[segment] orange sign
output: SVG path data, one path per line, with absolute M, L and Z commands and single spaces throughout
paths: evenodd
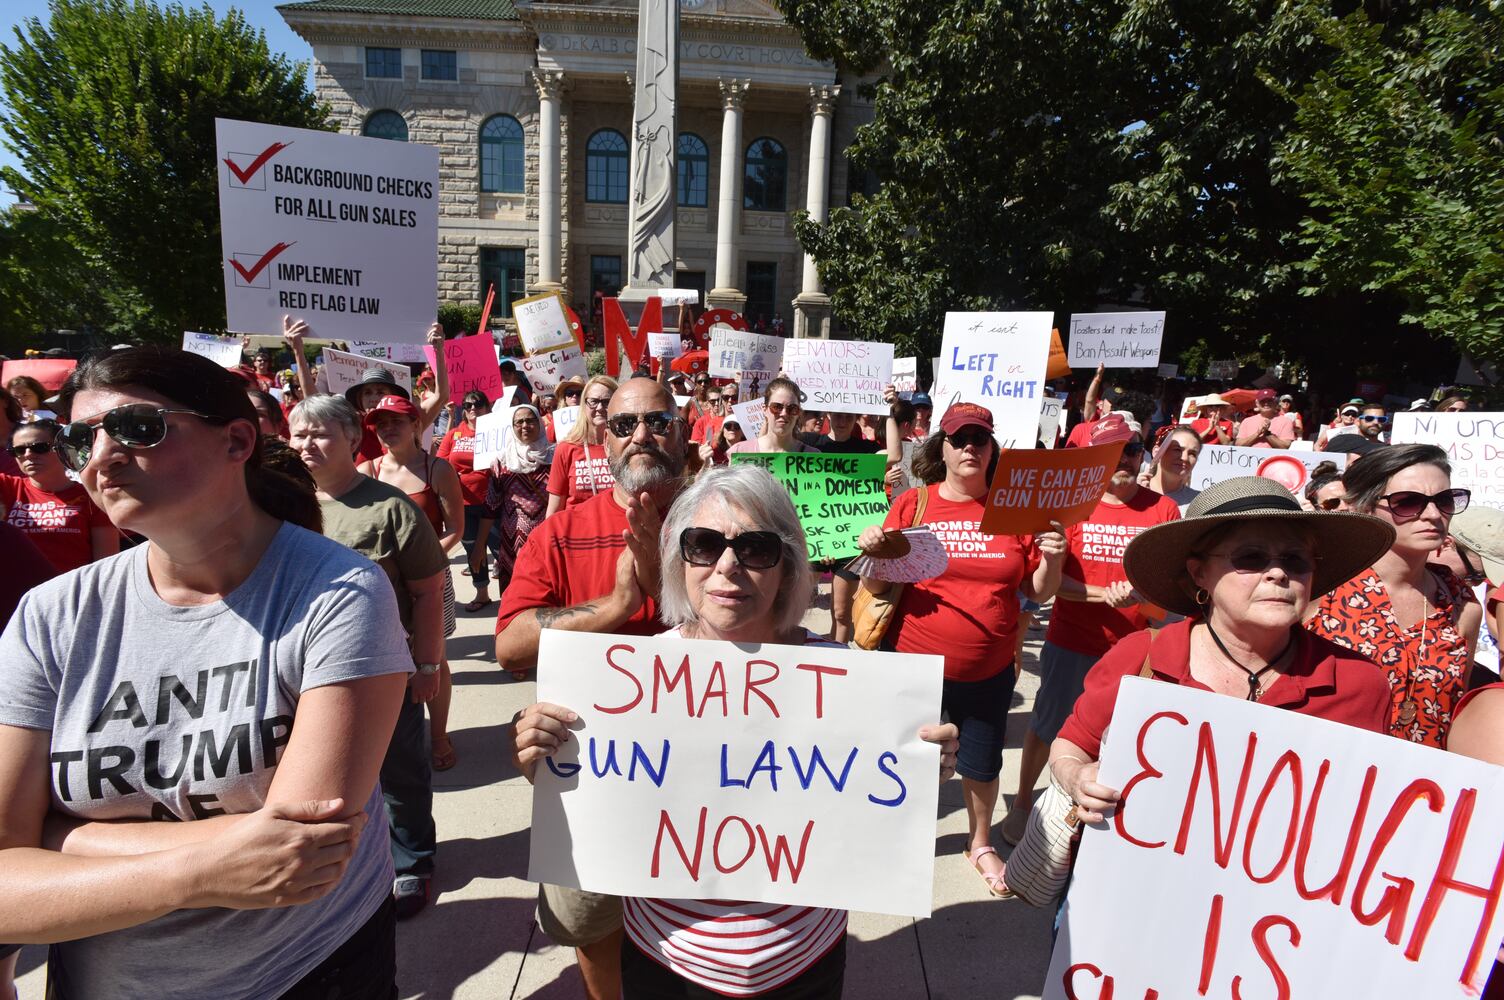
M 1046 379 L 1050 380 L 1070 376 L 1071 370 L 1058 328 L 1052 329 L 1047 364 Z
M 1007 450 L 1002 452 L 987 496 L 981 531 L 991 534 L 1032 534 L 1048 530 L 1053 520 L 1067 527 L 1085 520 L 1095 508 L 1111 475 L 1116 468 L 1125 442 L 1120 441 L 1086 448 Z

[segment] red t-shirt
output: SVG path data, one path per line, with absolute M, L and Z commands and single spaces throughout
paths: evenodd
M 1191 422 L 1190 427 L 1199 434 L 1204 443 L 1218 443 L 1218 436 L 1210 418 L 1199 418 Z M 1233 423 L 1229 418 L 1217 422 L 1217 426 L 1221 428 L 1229 437 L 1230 441 L 1235 440 L 1235 431 Z
M 564 498 L 566 508 L 581 504 L 602 493 L 609 493 L 615 485 L 605 445 L 584 445 L 573 442 L 565 442 L 557 445 L 547 487 L 550 494 Z
M 1103 417 L 1094 420 L 1084 421 L 1072 428 L 1066 439 L 1064 447 L 1088 447 L 1090 443 L 1090 434 Z
M 375 460 L 385 453 L 385 447 L 371 427 L 363 424 L 362 438 L 357 453 L 357 463 Z
M 1389 714 L 1388 684 L 1370 660 L 1300 628 L 1296 633 L 1296 648 L 1289 669 L 1275 680 L 1260 700 L 1260 704 L 1277 707 L 1378 733 L 1386 732 Z M 1144 629 L 1118 643 L 1092 667 L 1085 678 L 1083 691 L 1058 735 L 1082 748 L 1093 760 L 1100 757 L 1102 736 L 1110 722 L 1122 677 L 1139 675 L 1146 654 L 1150 655 L 1150 666 L 1157 679 L 1201 690 L 1210 690 L 1191 676 L 1189 665 L 1191 628 L 1198 620 L 1186 619 L 1167 625 L 1155 635 Z
M 1504 599 L 1504 585 L 1498 585 L 1488 592 L 1485 602 L 1485 612 L 1491 615 L 1493 612 L 1493 606 L 1497 603 Z
M 971 682 L 994 677 L 1013 663 L 1019 612 L 1018 590 L 1024 577 L 1033 573 L 1042 558 L 1031 536 L 990 535 L 979 531 L 984 509 L 982 500 L 952 501 L 941 497 L 939 484 L 926 487 L 928 498 L 922 523 L 930 526 L 945 548 L 950 561 L 941 577 L 906 585 L 888 635 L 895 651 L 944 655 L 946 679 Z M 901 495 L 884 522 L 885 529 L 912 527 L 919 489 Z
M 599 495 L 549 517 L 529 535 L 517 557 L 510 583 L 501 598 L 495 633 L 503 631 L 518 614 L 530 609 L 545 607 L 570 607 L 610 594 L 615 584 L 616 563 L 625 543 L 622 533 L 627 529 L 626 511 L 617 503 L 612 489 L 608 487 Z M 650 594 L 636 613 L 616 630 L 621 634 L 655 635 L 664 627 L 658 622 L 656 597 Z
M 694 422 L 690 440 L 696 444 L 712 442 L 726 418 L 711 412 L 707 412 Z
M 1117 504 L 1100 501 L 1087 520 L 1066 530 L 1068 550 L 1062 572 L 1065 577 L 1098 587 L 1127 580 L 1123 567 L 1123 553 L 1131 538 L 1150 526 L 1180 518 L 1176 501 L 1141 486 L 1128 503 Z M 1056 599 L 1046 639 L 1052 645 L 1084 655 L 1102 656 L 1117 640 L 1147 626 L 1148 622 L 1138 607 L 1119 609 L 1104 604 Z
M 57 494 L 35 488 L 25 476 L 0 476 L 0 504 L 6 508 L 5 521 L 24 532 L 60 574 L 85 565 L 93 560 L 91 530 L 96 527 L 110 526 L 110 522 L 89 497 L 83 486 L 75 484 Z
M 462 421 L 446 433 L 437 452 L 438 456 L 450 462 L 459 476 L 464 505 L 484 505 L 491 477 L 490 469 L 476 470 L 473 465 L 474 429 L 468 424 Z

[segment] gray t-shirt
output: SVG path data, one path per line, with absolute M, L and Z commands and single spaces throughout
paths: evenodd
M 143 819 L 183 820 L 253 812 L 263 805 L 282 751 L 290 737 L 301 693 L 327 684 L 413 670 L 390 584 L 380 569 L 345 546 L 285 523 L 248 579 L 223 601 L 193 608 L 164 604 L 149 582 L 145 544 L 42 584 L 26 595 L 0 639 L 0 724 L 51 731 L 52 808 L 88 820 Z M 59 945 L 54 971 L 63 997 L 258 998 L 279 996 L 324 960 L 372 915 L 391 892 L 392 866 L 379 786 L 365 805 L 369 822 L 351 864 L 334 892 L 306 905 L 264 910 L 184 909 L 138 926 Z

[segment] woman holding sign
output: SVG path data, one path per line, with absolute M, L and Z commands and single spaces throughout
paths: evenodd
M 883 526 L 867 528 L 857 541 L 865 554 L 881 555 L 885 533 L 921 524 L 931 526 L 950 557 L 942 576 L 905 586 L 883 641 L 883 649 L 945 655 L 942 709 L 960 729 L 959 765 L 970 836 L 964 854 L 994 896 L 1004 896 L 1003 864 L 991 844 L 992 815 L 998 798 L 1007 716 L 1020 665 L 1015 658 L 1021 595 L 1037 602 L 1049 601 L 1059 585 L 1067 547 L 1062 532 L 1053 531 L 1030 537 L 983 534 L 985 497 L 999 458 L 991 411 L 975 403 L 956 403 L 946 412 L 939 431 L 916 449 L 913 463 L 916 474 L 933 485 L 908 491 L 896 501 Z M 862 586 L 876 595 L 885 595 L 894 584 L 864 576 Z
M 606 448 L 607 416 L 611 400 L 618 386 L 615 379 L 601 375 L 590 378 L 581 393 L 582 407 L 580 418 L 557 446 L 554 454 L 548 484 L 549 498 L 545 518 L 565 508 L 581 504 L 602 492 L 609 492 L 615 485 Z
M 1393 526 L 1394 543 L 1363 573 L 1328 593 L 1317 591 L 1318 602 L 1308 628 L 1375 661 L 1388 677 L 1391 699 L 1388 731 L 1395 737 L 1439 747 L 1444 745 L 1453 709 L 1466 690 L 1482 612 L 1466 585 L 1445 566 L 1427 563 L 1446 543 L 1453 515 L 1467 509 L 1471 491 L 1451 487 L 1450 466 L 1445 450 L 1433 444 L 1413 444 L 1379 448 L 1349 465 L 1342 475 L 1349 507 Z
M 1103 738 L 1110 724 L 1120 680 L 1134 675 L 1226 695 L 1383 733 L 1388 716 L 1388 686 L 1371 661 L 1300 626 L 1310 598 L 1341 585 L 1381 556 L 1395 538 L 1392 526 L 1375 518 L 1351 513 L 1305 511 L 1283 486 L 1261 477 L 1239 477 L 1211 485 L 1191 503 L 1184 518 L 1151 527 L 1131 540 L 1124 555 L 1125 571 L 1134 588 L 1159 607 L 1187 616 L 1155 632 L 1145 629 L 1121 640 L 1089 670 L 1082 695 L 1050 748 L 1051 778 L 1076 806 L 1082 822 L 1098 822 L 1115 808 L 1121 793 L 1096 781 Z
M 446 433 L 437 451 L 438 457 L 452 465 L 458 474 L 464 506 L 464 529 L 462 542 L 467 555 L 469 571 L 476 590 L 476 597 L 464 607 L 467 612 L 474 613 L 493 603 L 489 592 L 489 564 L 486 553 L 488 540 L 493 554 L 498 550 L 497 540 L 479 530 L 491 474 L 489 469 L 474 467 L 474 448 L 476 437 L 476 420 L 491 412 L 491 402 L 483 392 L 471 389 L 463 398 L 461 421 Z
M 831 645 L 800 625 L 814 591 L 804 533 L 786 489 L 760 467 L 735 465 L 708 470 L 677 497 L 661 530 L 662 621 L 675 627 L 667 635 L 747 644 Z M 847 911 L 757 902 L 628 898 L 623 901 L 626 936 L 622 957 L 623 995 L 629 1000 L 722 995 L 809 1000 L 840 996 L 844 976 Z M 514 724 L 517 764 L 531 782 L 537 762 L 558 750 L 579 716 L 565 707 L 540 702 L 521 711 Z M 957 744 L 954 725 L 924 726 L 919 737 L 941 747 L 941 781 L 954 770 Z M 853 872 L 851 877 L 872 877 L 872 873 Z

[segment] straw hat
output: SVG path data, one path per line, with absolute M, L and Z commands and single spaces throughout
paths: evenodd
M 1185 562 L 1210 530 L 1228 523 L 1263 521 L 1287 522 L 1309 527 L 1317 537 L 1318 557 L 1312 580 L 1312 597 L 1323 595 L 1371 566 L 1394 541 L 1395 529 L 1387 522 L 1368 515 L 1349 512 L 1305 511 L 1287 489 L 1270 479 L 1254 476 L 1228 479 L 1210 486 L 1191 502 L 1182 519 L 1157 525 L 1137 535 L 1125 549 L 1124 567 L 1130 583 L 1153 604 L 1181 614 L 1194 615 L 1200 611 L 1191 595 Z
M 1198 408 L 1202 408 L 1216 406 L 1232 406 L 1231 402 L 1226 399 L 1219 394 L 1214 392 L 1200 397 L 1197 401 Z

